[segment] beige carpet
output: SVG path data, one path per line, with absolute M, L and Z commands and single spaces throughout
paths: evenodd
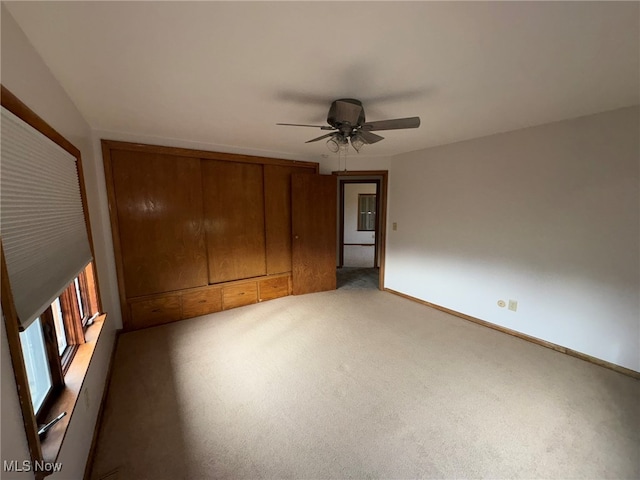
M 284 478 L 333 479 L 346 478 L 640 478 L 640 381 L 477 325 L 384 292 L 349 289 L 297 297 L 289 297 L 120 336 L 91 479 L 131 479 Z

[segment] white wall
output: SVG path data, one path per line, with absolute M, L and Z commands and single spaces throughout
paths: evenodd
M 21 461 L 30 459 L 27 441 L 24 429 L 17 391 L 16 383 L 13 379 L 13 371 L 4 320 L 0 314 L 0 321 L 2 322 L 1 335 L 0 355 L 1 379 L 1 440 L 0 445 L 1 457 L 0 462 L 15 460 Z M 3 473 L 0 478 L 6 480 L 34 478 L 31 473 Z
M 82 402 L 75 410 L 58 459 L 63 463 L 63 471 L 48 478 L 55 479 L 82 478 L 91 442 L 115 336 L 115 326 L 121 323 L 119 307 L 117 301 L 117 286 L 115 277 L 110 272 L 113 268 L 113 255 L 111 247 L 106 202 L 98 193 L 105 188 L 97 181 L 101 166 L 94 155 L 91 130 L 86 122 L 3 5 L 1 15 L 1 83 L 81 151 L 89 212 L 91 218 L 98 278 L 102 295 L 103 309 L 109 314 L 81 392 L 83 396 L 87 390 L 89 397 L 89 409 Z M 9 356 L 3 339 L 2 348 L 2 440 L 12 439 L 2 444 L 2 460 L 22 460 L 29 459 L 23 425 L 12 370 L 7 360 Z M 2 336 L 6 337 L 5 325 L 2 321 Z
M 477 139 L 397 156 L 391 162 L 385 286 L 392 289 L 640 372 L 639 239 L 639 108 L 632 107 Z M 496 306 L 499 299 L 519 301 L 517 313 Z M 394 221 L 399 225 L 395 232 L 390 227 Z

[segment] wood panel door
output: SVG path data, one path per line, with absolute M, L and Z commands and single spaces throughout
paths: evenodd
M 263 164 L 208 160 L 202 160 L 202 183 L 207 251 L 208 257 L 209 283 L 215 283 L 266 275 L 265 235 Z
M 267 274 L 274 274 L 290 272 L 292 268 L 292 252 L 291 248 L 292 234 L 291 205 L 291 174 L 296 173 L 314 174 L 316 170 L 308 167 L 294 167 L 274 165 L 264 165 L 264 172 L 265 204 Z
M 178 156 L 118 150 L 112 150 L 111 155 L 111 170 L 113 181 L 121 257 L 122 274 L 128 298 L 207 285 L 207 269 L 203 222 L 200 159 Z
M 321 175 L 292 174 L 292 272 L 293 294 L 296 295 L 336 289 L 336 253 L 337 231 L 337 180 L 335 176 Z

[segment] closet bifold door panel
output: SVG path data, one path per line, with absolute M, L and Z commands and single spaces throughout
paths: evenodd
M 200 159 L 152 153 L 111 150 L 111 165 L 119 232 L 122 272 L 127 298 L 131 298 L 208 285 L 205 240 L 203 224 Z
M 263 174 L 263 164 L 247 163 L 202 159 L 202 184 L 208 264 L 208 279 L 211 284 L 266 275 L 265 228 Z
M 291 227 L 291 175 L 295 173 L 315 173 L 315 169 L 303 167 L 272 165 L 264 165 L 264 173 L 266 236 L 266 250 L 267 274 L 277 274 L 291 271 L 292 267 L 291 260 L 291 242 L 292 238 Z

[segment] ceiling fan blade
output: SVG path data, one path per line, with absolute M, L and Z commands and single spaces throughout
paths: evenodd
M 332 136 L 336 134 L 335 133 L 331 133 L 313 139 L 305 142 L 305 143 L 309 143 L 318 141 Z
M 359 134 L 367 144 L 372 144 L 384 139 L 384 137 L 375 134 L 365 130 L 360 129 L 362 130 L 359 130 Z
M 362 125 L 362 130 L 371 131 L 386 130 L 401 129 L 416 128 L 420 126 L 420 117 L 410 117 L 408 118 L 394 119 L 371 122 L 368 122 Z
M 277 125 L 286 126 L 293 126 L 310 127 L 319 128 L 323 130 L 334 130 L 334 127 L 328 126 L 313 125 L 301 124 L 280 123 L 275 124 Z

